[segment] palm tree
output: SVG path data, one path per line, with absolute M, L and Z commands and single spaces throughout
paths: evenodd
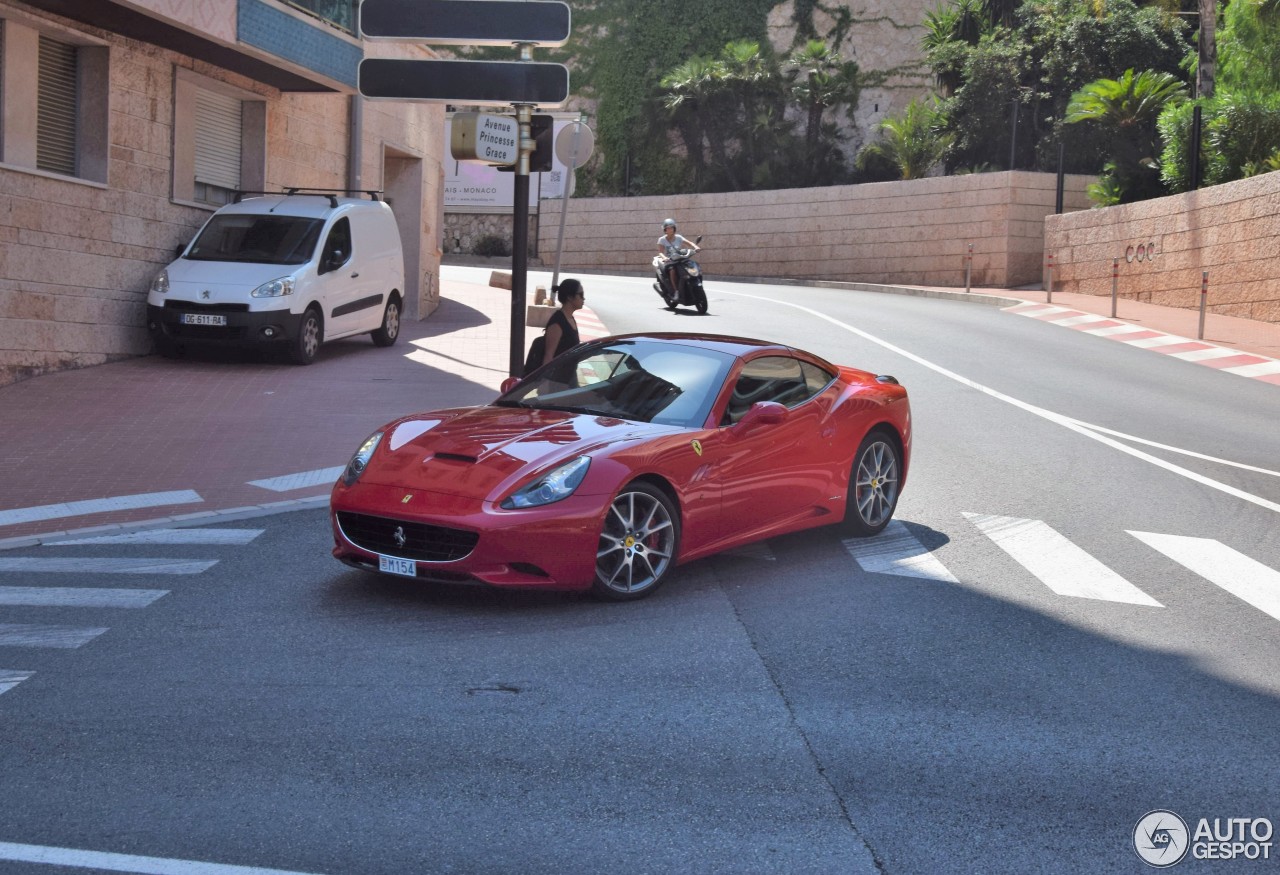
M 714 61 L 700 57 L 694 57 L 676 67 L 662 78 L 659 84 L 665 93 L 661 98 L 684 142 L 694 172 L 694 191 L 700 191 L 705 174 L 704 132 L 700 113 L 705 99 L 714 88 L 718 69 Z
M 1110 137 L 1113 144 L 1112 173 L 1121 191 L 1121 202 L 1141 199 L 1158 194 L 1159 177 L 1149 172 L 1160 152 L 1157 141 L 1157 121 L 1164 108 L 1187 100 L 1186 85 L 1172 74 L 1150 71 L 1136 73 L 1130 68 L 1118 80 L 1101 79 L 1090 82 L 1071 96 L 1064 120 L 1067 124 L 1088 122 L 1101 127 Z
M 756 164 L 756 140 L 752 125 L 758 114 L 759 99 L 774 84 L 777 77 L 776 64 L 770 64 L 759 42 L 745 39 L 729 42 L 722 51 L 719 60 L 721 66 L 723 83 L 735 104 L 734 113 L 740 121 L 739 129 L 743 131 L 743 147 L 748 169 L 754 168 Z
M 935 97 L 929 102 L 913 98 L 901 116 L 887 118 L 879 124 L 881 139 L 867 147 L 864 151 L 882 156 L 898 167 L 903 180 L 922 178 L 940 162 L 951 143 L 951 135 L 941 133 L 945 118 Z
M 823 123 L 823 114 L 827 108 L 841 104 L 856 104 L 860 87 L 859 69 L 856 62 L 843 60 L 839 52 L 830 48 L 822 40 L 812 40 L 796 49 L 787 61 L 787 66 L 797 77 L 792 87 L 794 95 L 807 107 L 806 148 L 810 157 L 816 153 Z

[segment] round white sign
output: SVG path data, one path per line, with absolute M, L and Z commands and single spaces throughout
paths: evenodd
M 563 127 L 556 136 L 554 146 L 556 158 L 567 167 L 579 167 L 586 163 L 593 153 L 594 145 L 594 134 L 586 124 L 579 122 L 572 122 Z M 575 139 L 576 141 L 576 157 L 575 154 Z

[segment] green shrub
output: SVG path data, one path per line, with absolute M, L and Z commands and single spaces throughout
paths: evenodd
M 495 257 L 511 255 L 511 248 L 509 242 L 501 236 L 493 234 L 489 234 L 480 237 L 476 240 L 472 248 L 473 254 L 477 256 Z

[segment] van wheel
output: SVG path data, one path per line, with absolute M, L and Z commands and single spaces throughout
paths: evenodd
M 323 336 L 322 320 L 321 313 L 313 307 L 306 311 L 300 323 L 298 333 L 290 349 L 290 356 L 293 362 L 300 365 L 310 365 L 314 360 Z
M 375 345 L 379 347 L 388 347 L 394 345 L 400 332 L 400 301 L 393 295 L 387 304 L 381 326 L 370 334 Z

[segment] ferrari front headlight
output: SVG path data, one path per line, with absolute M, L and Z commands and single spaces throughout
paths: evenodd
M 346 486 L 351 486 L 357 481 L 366 468 L 384 433 L 380 431 L 372 435 L 363 442 L 351 459 L 343 472 L 342 481 Z
M 590 460 L 588 456 L 579 456 L 555 469 L 517 491 L 501 503 L 500 507 L 509 510 L 542 506 L 559 501 L 570 496 L 582 482 L 589 468 Z

